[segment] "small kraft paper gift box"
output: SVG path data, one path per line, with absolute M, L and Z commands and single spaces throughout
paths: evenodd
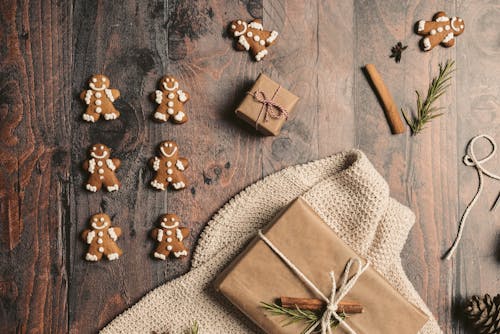
M 285 316 L 273 314 L 263 307 L 263 303 L 279 305 L 279 299 L 284 300 L 283 296 L 308 300 L 315 300 L 324 303 L 324 307 L 319 309 L 317 318 L 325 320 L 323 325 L 318 321 L 308 330 L 321 332 L 322 328 L 330 327 L 330 322 L 337 321 L 337 326 L 331 329 L 333 333 L 382 334 L 416 334 L 428 320 L 427 316 L 419 309 L 408 301 L 398 292 L 368 263 L 362 259 L 346 244 L 332 230 L 303 199 L 298 198 L 277 216 L 216 279 L 215 286 L 228 300 L 267 333 L 302 333 L 308 327 L 305 322 L 300 321 L 284 326 L 290 319 Z M 360 304 L 363 313 L 349 314 L 344 319 L 342 304 Z
M 260 74 L 255 83 L 236 110 L 237 116 L 254 127 L 264 135 L 271 135 L 275 136 L 279 134 L 284 123 L 288 118 L 292 110 L 296 104 L 299 98 L 264 74 Z

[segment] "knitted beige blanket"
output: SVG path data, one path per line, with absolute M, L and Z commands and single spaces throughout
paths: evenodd
M 390 197 L 387 183 L 375 169 L 363 153 L 356 149 L 303 165 L 290 167 L 269 176 L 245 189 L 231 200 L 216 214 L 202 233 L 193 257 L 191 270 L 186 274 L 151 291 L 136 304 L 119 316 L 103 329 L 101 333 L 183 333 L 194 321 L 198 322 L 201 333 L 254 333 L 260 330 L 212 288 L 212 282 L 217 275 L 244 247 L 256 234 L 258 229 L 263 227 L 284 207 L 300 195 L 340 237 L 359 254 L 365 258 L 408 300 L 421 308 L 431 318 L 419 333 L 431 334 L 442 333 L 437 323 L 405 274 L 400 259 L 400 254 L 414 221 L 414 215 L 409 209 Z

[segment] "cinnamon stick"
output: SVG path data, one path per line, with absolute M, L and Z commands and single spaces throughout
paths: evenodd
M 299 308 L 303 310 L 308 310 L 315 311 L 323 309 L 326 305 L 326 303 L 320 299 L 310 298 L 301 298 L 285 297 L 280 297 L 281 306 L 287 308 Z M 338 312 L 349 314 L 362 313 L 363 311 L 363 306 L 359 303 L 347 301 L 341 301 L 338 305 Z
M 404 125 L 397 106 L 390 92 L 384 83 L 381 77 L 374 64 L 367 64 L 365 67 L 368 76 L 383 108 L 390 127 L 393 134 L 400 134 L 405 132 L 406 128 Z

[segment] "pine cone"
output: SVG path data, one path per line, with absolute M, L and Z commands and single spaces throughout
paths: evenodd
M 478 331 L 478 334 L 500 334 L 500 294 L 497 294 L 492 300 L 491 295 L 487 294 L 482 298 L 478 296 L 473 296 L 469 301 L 465 310 L 468 317 L 472 322 L 474 326 Z

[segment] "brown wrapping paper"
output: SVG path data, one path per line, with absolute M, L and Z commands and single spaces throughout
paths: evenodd
M 253 86 L 243 100 L 236 110 L 237 116 L 251 125 L 265 135 L 278 135 L 286 119 L 285 117 L 276 118 L 268 117 L 266 121 L 266 115 L 265 106 L 255 98 L 252 94 L 257 91 L 261 91 L 265 93 L 266 98 L 281 106 L 290 114 L 290 113 L 297 102 L 299 98 L 272 80 L 264 74 L 260 74 Z
M 283 327 L 283 317 L 271 315 L 260 307 L 261 302 L 273 303 L 281 296 L 317 298 L 275 253 L 260 239 L 256 238 L 249 245 L 218 277 L 215 283 L 217 289 L 223 294 L 237 307 L 267 333 L 300 333 L 305 327 L 302 322 Z M 265 236 L 307 276 L 326 296 L 330 296 L 331 282 L 328 272 L 334 270 L 337 283 L 349 259 L 357 256 L 312 209 L 306 202 L 299 198 L 295 201 L 271 223 L 264 231 Z M 344 300 L 362 303 L 364 310 L 363 314 L 350 315 L 346 322 L 359 334 L 415 334 L 429 320 L 424 313 L 406 300 L 379 274 L 370 266 L 362 275 Z M 334 333 L 347 333 L 343 328 L 337 327 Z M 357 269 L 352 267 L 351 273 Z

